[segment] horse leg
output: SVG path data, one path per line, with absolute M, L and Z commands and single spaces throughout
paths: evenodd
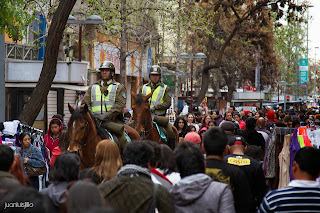
M 128 135 L 132 141 L 135 140 L 141 140 L 141 138 L 138 132 L 133 128 L 132 127 L 125 124 L 124 123 L 124 127 Z

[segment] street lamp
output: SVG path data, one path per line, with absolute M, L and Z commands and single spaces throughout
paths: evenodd
M 316 103 L 316 79 L 317 65 L 316 54 L 316 50 L 320 47 L 315 47 L 315 65 L 314 80 L 314 103 Z
M 79 26 L 79 60 L 81 63 L 82 57 L 81 58 L 82 46 L 82 25 L 89 24 L 102 24 L 104 23 L 103 19 L 99 16 L 97 15 L 93 15 L 89 16 L 86 20 L 77 20 L 74 16 L 70 15 L 69 16 L 67 22 L 67 24 L 78 24 Z
M 203 59 L 208 57 L 203 53 L 199 52 L 201 53 L 198 53 L 194 55 L 188 55 L 188 53 L 182 53 L 180 54 L 180 58 L 185 59 L 191 59 L 191 90 L 190 95 L 191 99 L 190 106 L 190 112 L 193 113 L 193 60 L 196 59 Z

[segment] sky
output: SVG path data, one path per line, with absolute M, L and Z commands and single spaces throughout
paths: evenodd
M 314 60 L 315 58 L 315 54 L 316 52 L 316 57 L 317 61 L 320 59 L 320 0 L 309 0 L 310 2 L 314 7 L 309 8 L 309 18 L 310 16 L 309 23 L 309 45 L 308 43 L 309 49 L 309 58 Z M 319 49 L 316 49 L 316 51 L 315 51 L 315 47 L 319 47 Z

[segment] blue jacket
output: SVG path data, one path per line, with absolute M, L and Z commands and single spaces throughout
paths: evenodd
M 27 162 L 30 166 L 37 167 L 41 167 L 45 166 L 45 162 L 41 152 L 38 148 L 32 145 L 31 145 L 28 147 L 23 151 L 23 149 L 22 147 L 18 147 L 16 150 L 16 153 L 18 153 L 22 156 L 20 156 L 20 160 L 22 163 L 23 166 L 24 164 L 23 161 L 24 158 L 28 158 L 28 154 L 31 148 L 31 152 L 29 158 Z M 26 173 L 25 170 L 24 166 L 23 167 L 25 173 Z

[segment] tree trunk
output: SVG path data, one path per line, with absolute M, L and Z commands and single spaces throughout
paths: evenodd
M 126 0 L 122 0 L 121 2 L 122 6 L 121 11 L 121 28 L 122 26 L 121 32 L 120 57 L 120 83 L 126 86 L 125 84 L 126 80 L 125 81 L 126 73 L 126 57 L 127 51 L 126 46 L 127 48 L 126 37 L 127 30 L 126 25 Z
M 198 99 L 196 101 L 195 105 L 199 105 L 205 97 L 206 93 L 208 90 L 210 74 L 209 69 L 205 70 L 203 70 L 202 75 L 202 80 L 200 94 L 199 92 Z M 206 67 L 209 63 L 209 58 L 208 56 L 205 60 L 205 65 Z
M 235 88 L 235 77 L 233 77 L 235 76 L 231 77 L 231 79 L 229 79 L 230 84 L 228 84 L 228 91 L 227 96 L 228 94 L 227 101 L 228 103 L 229 101 L 231 106 L 231 101 L 233 97 L 233 92 Z
M 37 84 L 31 95 L 30 100 L 26 104 L 22 112 L 19 116 L 19 120 L 25 122 L 29 125 L 33 124 L 42 107 L 45 102 L 53 80 L 56 74 L 56 69 L 59 47 L 68 17 L 76 2 L 76 0 L 61 0 L 57 9 L 53 17 L 52 23 L 50 27 L 46 41 L 46 46 L 45 53 L 42 70 Z

